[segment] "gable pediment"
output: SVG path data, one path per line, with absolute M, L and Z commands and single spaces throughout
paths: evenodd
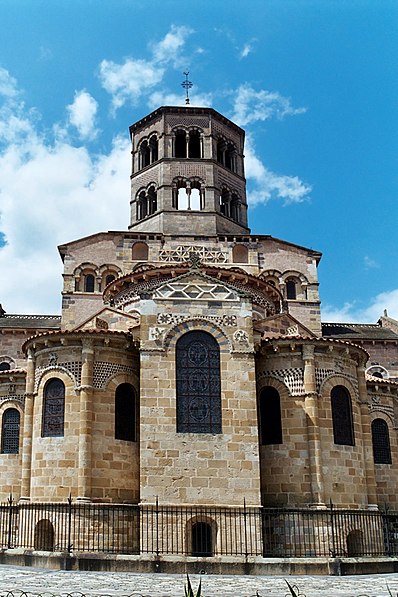
M 288 313 L 281 313 L 262 320 L 258 320 L 254 322 L 254 327 L 255 331 L 261 333 L 262 338 L 268 338 L 285 336 L 289 336 L 293 337 L 297 336 L 314 338 L 316 336 L 309 329 Z
M 93 315 L 75 328 L 74 331 L 98 329 L 96 330 L 110 330 L 127 331 L 140 325 L 140 314 L 136 311 L 126 313 L 110 307 L 105 307 Z

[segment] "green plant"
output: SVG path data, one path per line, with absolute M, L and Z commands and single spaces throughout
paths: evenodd
M 288 587 L 290 592 L 293 597 L 299 597 L 298 587 L 296 586 L 292 586 L 285 578 L 285 581 Z M 297 589 L 297 593 L 296 591 Z
M 187 597 L 201 597 L 201 579 L 196 593 L 194 593 L 188 574 L 187 576 L 187 585 L 185 585 L 184 590 L 184 596 Z

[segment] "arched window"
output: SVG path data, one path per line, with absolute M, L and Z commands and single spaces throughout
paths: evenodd
M 59 379 L 55 378 L 48 381 L 44 390 L 43 410 L 42 433 L 42 437 L 62 437 L 64 434 L 64 422 L 65 400 L 65 388 L 64 383 Z
M 150 187 L 148 191 L 147 204 L 148 202 L 148 215 L 150 215 L 154 214 L 157 210 L 157 195 L 156 191 L 154 187 Z
M 295 300 L 297 297 L 296 281 L 293 279 L 288 279 L 286 282 L 286 298 L 290 300 Z
M 4 362 L 0 362 L 0 371 L 4 371 L 12 369 L 11 368 L 10 363 L 3 361 Z
M 123 440 L 132 442 L 136 441 L 136 425 L 137 421 L 136 412 L 136 394 L 133 386 L 127 383 L 123 383 L 117 387 L 115 395 L 115 439 Z
M 200 158 L 201 156 L 200 141 L 200 135 L 199 131 L 193 130 L 189 132 L 189 141 L 188 145 L 189 149 L 189 157 L 192 158 Z
M 112 283 L 115 279 L 115 275 L 111 274 L 108 274 L 105 279 L 105 284 L 106 286 Z
M 158 141 L 156 135 L 152 135 L 150 139 L 149 144 L 151 156 L 151 163 L 152 163 L 158 160 Z
M 363 546 L 363 536 L 360 530 L 355 529 L 350 531 L 347 536 L 346 543 L 347 541 L 347 556 L 352 557 L 364 555 Z
M 19 452 L 20 421 L 20 414 L 18 410 L 14 408 L 9 408 L 3 413 L 2 423 L 1 446 L 1 453 L 6 454 L 18 454 Z
M 246 246 L 242 245 L 237 245 L 235 246 L 234 246 L 232 251 L 233 261 L 235 263 L 248 263 L 248 249 Z
M 150 157 L 151 151 L 150 153 L 150 148 L 147 141 L 144 141 L 141 145 L 140 150 L 141 164 L 141 168 L 143 168 L 149 165 L 150 163 Z
M 187 156 L 187 148 L 186 135 L 185 131 L 181 130 L 180 130 L 176 132 L 175 139 L 175 157 L 178 158 L 186 158 Z
M 35 527 L 34 534 L 34 550 L 51 551 L 54 549 L 54 529 L 53 525 L 49 519 L 43 519 L 38 521 Z
M 84 291 L 87 292 L 93 293 L 95 289 L 95 278 L 93 274 L 86 274 L 84 280 Z
M 191 532 L 191 555 L 197 557 L 212 557 L 214 552 L 213 545 L 212 528 L 210 524 L 206 522 L 197 522 L 192 525 Z
M 144 261 L 148 260 L 148 246 L 146 243 L 142 242 L 135 242 L 132 248 L 132 260 L 135 260 Z
M 352 409 L 351 398 L 347 389 L 343 386 L 334 386 L 331 392 L 331 404 L 333 427 L 334 443 L 340 445 L 355 446 L 354 437 Z
M 371 424 L 372 439 L 374 459 L 375 464 L 392 464 L 388 424 L 382 419 L 378 418 L 373 420 Z
M 259 402 L 259 409 L 260 445 L 275 445 L 283 443 L 282 434 L 282 427 L 281 412 L 280 397 L 278 391 L 269 385 L 261 390 Z
M 178 341 L 176 347 L 176 382 L 177 404 L 177 432 L 210 433 L 221 433 L 221 391 L 220 368 L 220 353 L 217 341 L 209 333 L 202 331 L 193 331 L 185 334 Z

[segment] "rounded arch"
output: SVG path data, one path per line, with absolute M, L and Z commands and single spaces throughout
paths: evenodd
M 278 391 L 274 386 L 268 385 L 264 385 L 261 389 L 258 396 L 259 437 L 261 445 L 279 445 L 283 443 L 282 415 L 281 406 L 281 397 Z
M 232 249 L 232 261 L 235 263 L 248 263 L 249 251 L 247 246 L 240 244 L 236 244 Z
M 352 400 L 354 406 L 355 402 L 359 403 L 359 396 L 358 389 L 353 383 L 349 377 L 342 374 L 331 373 L 324 379 L 320 385 L 319 389 L 319 393 L 323 399 L 329 399 L 332 388 L 339 385 L 344 386 L 349 393 L 352 399 L 355 397 L 356 400 Z
M 58 365 L 52 365 L 45 368 L 39 375 L 35 385 L 37 393 L 42 393 L 46 384 L 48 380 L 54 377 L 58 377 L 64 383 L 66 391 L 70 390 L 74 390 L 78 383 L 73 373 L 65 368 Z
M 390 376 L 388 370 L 384 367 L 380 365 L 372 365 L 367 368 L 365 372 L 369 375 L 374 377 L 378 377 L 381 379 L 389 379 Z
M 7 356 L 8 355 L 0 355 L 0 372 L 5 371 L 11 370 L 15 368 L 15 362 L 12 358 Z
M 215 555 L 218 529 L 218 525 L 214 519 L 205 515 L 197 515 L 187 520 L 185 536 L 186 536 L 186 554 L 196 557 L 210 557 Z
M 388 422 L 383 418 L 379 416 L 371 421 L 371 429 L 374 463 L 377 464 L 392 464 L 391 449 L 389 426 Z
M 205 317 L 198 317 L 173 325 L 163 337 L 162 348 L 165 350 L 175 350 L 176 344 L 180 336 L 190 331 L 204 331 L 212 335 L 219 344 L 220 352 L 233 352 L 233 346 L 231 341 L 221 328 L 212 322 L 208 321 Z
M 304 300 L 307 298 L 307 294 L 308 280 L 302 273 L 295 270 L 288 270 L 283 273 L 281 277 L 281 285 L 283 285 L 285 289 L 285 295 L 287 300 Z
M 92 293 L 97 291 L 98 289 L 101 278 L 101 274 L 100 273 L 97 265 L 89 262 L 85 262 L 76 267 L 74 271 L 75 285 L 75 291 L 82 292 L 88 292 Z
M 34 533 L 34 549 L 40 551 L 54 551 L 54 539 L 55 535 L 53 523 L 48 519 L 41 519 L 36 523 Z
M 201 330 L 188 331 L 177 339 L 175 353 L 176 397 L 177 433 L 205 433 L 217 434 L 222 432 L 221 384 L 220 361 L 220 349 L 217 340 L 208 332 Z
M 66 390 L 65 385 L 59 377 L 52 377 L 46 381 L 43 390 L 42 413 L 42 424 L 41 437 L 64 437 L 65 417 L 65 402 Z
M 15 406 L 8 403 L 1 413 L 1 454 L 19 454 L 21 419 L 21 410 Z
M 148 260 L 149 249 L 148 244 L 142 241 L 137 241 L 139 242 L 135 242 L 132 246 L 132 260 L 135 261 L 144 261 Z
M 125 382 L 118 385 L 115 392 L 115 439 L 124 441 L 137 442 L 137 414 L 138 400 L 136 388 L 131 384 Z

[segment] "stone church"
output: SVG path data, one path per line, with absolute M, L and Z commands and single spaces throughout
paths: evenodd
M 317 271 L 321 253 L 265 234 L 252 236 L 248 224 L 244 166 L 244 130 L 213 109 L 187 107 L 160 107 L 131 126 L 131 219 L 127 230 L 102 232 L 66 243 L 58 248 L 64 266 L 61 316 L 8 314 L 11 304 L 0 310 L 0 502 L 12 495 L 19 503 L 64 502 L 70 494 L 75 501 L 90 503 L 193 505 L 205 506 L 302 507 L 322 509 L 332 500 L 334 507 L 377 510 L 383 504 L 397 510 L 398 453 L 397 436 L 398 404 L 398 323 L 384 314 L 376 324 L 322 324 Z

